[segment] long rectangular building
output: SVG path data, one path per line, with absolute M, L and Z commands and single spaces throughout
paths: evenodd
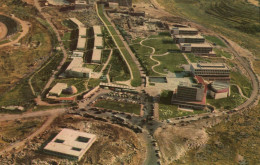
M 91 77 L 92 69 L 91 69 L 84 67 L 83 66 L 83 58 L 79 57 L 75 57 L 67 68 L 65 72 L 66 76 L 69 77 L 76 77 L 89 78 Z
M 86 37 L 86 34 L 87 30 L 84 24 L 80 22 L 77 18 L 70 18 L 70 20 L 74 22 L 78 27 L 79 31 L 79 36 L 84 37 Z
M 94 48 L 92 56 L 92 58 L 91 62 L 94 63 L 101 63 L 101 58 L 102 50 L 100 49 L 96 49 Z
M 120 5 L 118 6 L 132 7 L 132 0 L 107 0 L 107 2 L 119 3 L 118 4 Z
M 95 36 L 94 47 L 94 48 L 101 49 L 103 48 L 103 37 L 97 36 Z
M 198 30 L 194 28 L 188 27 L 173 27 L 171 30 L 171 34 L 176 35 L 196 35 L 198 34 Z
M 191 73 L 195 76 L 199 76 L 203 77 L 203 79 L 210 81 L 214 81 L 218 80 L 219 81 L 230 81 L 230 70 L 228 66 L 224 63 L 191 63 L 190 66 Z
M 174 35 L 174 42 L 177 43 L 204 43 L 205 41 L 204 37 L 200 35 Z
M 100 26 L 93 26 L 94 35 L 97 36 L 102 36 L 102 31 Z
M 198 43 L 180 43 L 180 47 L 181 51 L 186 52 L 188 52 L 200 54 L 208 54 L 212 53 L 213 49 L 213 47 L 208 43 L 200 43 L 202 44 Z

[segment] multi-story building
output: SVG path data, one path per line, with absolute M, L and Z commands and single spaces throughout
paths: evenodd
M 179 44 L 180 43 L 204 43 L 205 41 L 204 37 L 200 35 L 174 35 L 174 42 Z
M 65 71 L 66 77 L 70 77 L 85 78 L 89 78 L 91 77 L 92 69 L 91 69 L 84 67 L 83 66 L 83 58 L 79 57 L 75 57 L 70 64 Z
M 220 81 L 216 81 L 212 82 L 209 86 L 210 91 L 209 93 L 212 98 L 216 99 L 227 98 L 230 94 L 230 87 L 229 83 L 219 82 Z
M 180 43 L 180 47 L 181 51 L 185 52 L 189 52 L 199 54 L 211 54 L 213 50 L 213 47 L 208 43 L 200 43 L 202 44 L 198 43 Z
M 171 34 L 176 35 L 198 35 L 198 30 L 194 28 L 188 27 L 173 27 L 171 30 Z
M 206 99 L 205 99 L 207 88 L 206 90 L 205 85 L 200 83 L 198 84 L 180 83 L 177 88 L 177 89 L 174 93 L 172 99 L 172 104 L 177 105 L 180 107 L 186 108 L 197 109 L 204 109 L 206 105 L 205 103 Z
M 230 70 L 226 64 L 224 63 L 191 63 L 190 65 L 190 69 L 191 73 L 195 76 L 199 76 L 203 77 L 204 80 L 211 81 L 217 81 L 215 80 L 222 81 L 230 81 Z
M 101 57 L 102 51 L 103 50 L 94 48 L 92 56 L 92 58 L 91 62 L 94 63 L 101 63 Z

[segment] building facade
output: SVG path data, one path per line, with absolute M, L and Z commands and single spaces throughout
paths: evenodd
M 171 34 L 176 35 L 198 35 L 198 30 L 194 28 L 186 27 L 173 27 L 171 30 Z
M 180 43 L 180 47 L 181 51 L 185 52 L 189 52 L 199 54 L 208 54 L 212 53 L 213 49 L 213 48 L 210 44 L 206 43 L 200 43 L 202 44 L 194 43 Z
M 191 63 L 190 66 L 190 70 L 194 77 L 195 76 L 200 76 L 204 79 L 208 81 L 217 81 L 215 80 L 222 81 L 230 81 L 230 70 L 226 64 L 224 63 Z
M 200 35 L 174 35 L 174 42 L 179 44 L 180 43 L 204 43 L 205 41 L 204 37 L 203 37 Z
M 114 3 L 118 3 L 119 6 L 132 7 L 132 0 L 107 0 L 108 4 L 110 2 Z

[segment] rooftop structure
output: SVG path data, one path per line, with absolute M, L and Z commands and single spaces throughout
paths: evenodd
M 85 48 L 86 42 L 86 38 L 83 38 L 79 36 L 77 44 L 77 49 L 80 50 L 84 50 Z
M 230 70 L 226 64 L 224 63 L 191 63 L 190 65 L 190 69 L 193 75 L 196 76 L 200 76 L 204 78 L 205 80 L 212 81 L 218 80 L 221 81 L 229 81 L 230 79 L 229 74 L 230 76 Z
M 66 0 L 47 0 L 49 4 L 60 6 L 61 4 L 61 6 L 64 5 L 69 5 L 69 2 Z
M 102 50 L 100 49 L 94 49 L 93 51 L 92 58 L 91 62 L 94 63 L 100 63 L 101 62 L 101 58 Z
M 79 31 L 79 38 L 81 36 L 82 37 L 86 37 L 86 32 L 87 30 L 84 24 L 80 22 L 77 18 L 70 18 L 70 20 L 74 22 L 76 24 L 77 24 Z
M 212 98 L 217 99 L 225 98 L 229 96 L 230 94 L 230 85 L 231 84 L 222 82 L 216 81 L 214 81 L 214 82 L 210 84 L 210 90 L 211 88 L 210 94 Z
M 204 42 L 206 43 L 180 43 L 180 47 L 181 51 L 185 52 L 189 52 L 201 54 L 209 54 L 213 51 L 213 47 L 208 43 Z
M 174 35 L 174 39 L 175 43 L 204 43 L 205 41 L 204 37 L 200 35 Z
M 73 159 L 75 159 L 79 161 L 95 141 L 97 137 L 93 134 L 77 131 L 70 129 L 64 128 L 55 138 L 44 147 L 44 151 L 55 155 L 59 155 L 69 157 Z
M 171 33 L 175 35 L 180 35 L 178 34 L 183 35 L 197 35 L 198 34 L 198 30 L 194 28 L 188 27 L 174 27 L 171 29 Z
M 71 55 L 72 59 L 74 57 L 79 57 L 83 58 L 84 54 L 84 52 L 78 51 L 73 51 L 73 54 Z
M 67 68 L 65 72 L 66 76 L 69 77 L 78 77 L 89 78 L 91 77 L 92 69 L 86 68 L 87 67 L 83 67 L 83 58 L 79 57 L 75 57 Z
M 63 83 L 58 83 L 49 91 L 49 95 L 54 96 L 60 96 L 60 95 L 64 89 L 65 89 L 69 86 L 67 84 Z
M 124 90 L 129 91 L 135 91 L 136 89 L 136 88 L 128 86 L 115 84 L 109 83 L 100 83 L 100 87 L 105 88 L 106 88 L 106 87 L 111 89 L 115 89 L 115 88 Z
M 102 34 L 101 27 L 99 26 L 93 26 L 94 34 L 96 36 L 102 36 Z
M 103 38 L 99 36 L 96 36 L 95 39 L 94 43 L 94 47 L 98 49 L 102 49 L 103 47 Z

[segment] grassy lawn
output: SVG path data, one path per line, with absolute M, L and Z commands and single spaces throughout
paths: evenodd
M 217 55 L 217 56 L 222 57 L 224 57 L 228 59 L 231 59 L 232 55 L 229 53 L 223 50 L 215 48 L 214 50 Z
M 141 78 L 139 70 L 132 58 L 128 51 L 126 49 L 122 41 L 118 35 L 117 37 L 117 34 L 115 30 L 111 25 L 111 24 L 105 16 L 103 12 L 103 7 L 102 5 L 98 5 L 98 12 L 100 16 L 105 23 L 108 27 L 109 31 L 110 31 L 114 38 L 114 40 L 120 48 L 120 49 L 122 52 L 122 54 L 126 59 L 129 64 L 133 74 L 133 80 L 131 81 L 131 85 L 136 87 L 141 85 Z
M 222 40 L 215 36 L 205 35 L 207 36 L 204 36 L 205 39 L 209 41 L 213 44 L 215 43 L 217 45 L 224 47 L 226 47 L 226 45 Z
M 207 62 L 211 61 L 206 58 L 200 57 L 202 56 L 197 56 L 192 53 L 186 53 L 186 55 L 192 63 L 203 62 Z
M 178 106 L 174 105 L 171 105 L 171 99 L 173 94 L 172 91 L 163 91 L 161 94 L 160 98 L 159 107 L 159 116 L 160 120 L 164 120 L 176 117 L 186 116 L 191 115 L 203 113 L 205 112 L 201 110 L 202 111 L 197 110 L 192 112 L 182 111 L 183 110 L 178 110 Z
M 210 29 L 214 32 L 221 34 L 234 41 L 243 47 L 248 49 L 259 58 L 260 56 L 260 35 L 259 31 L 260 27 L 259 19 L 259 15 L 254 13 L 259 13 L 259 8 L 246 2 L 243 0 L 230 1 L 220 0 L 214 1 L 202 0 L 198 1 L 194 0 L 160 0 L 159 3 L 163 5 L 166 9 L 168 11 L 176 15 L 180 15 L 206 27 Z M 260 68 L 260 65 L 255 65 L 256 68 Z M 210 36 L 209 40 L 212 39 Z M 255 69 L 258 71 L 260 69 Z
M 207 103 L 208 103 L 214 106 L 218 109 L 225 109 L 230 110 L 240 105 L 246 101 L 247 100 L 240 95 L 238 90 L 236 86 L 231 86 L 231 95 L 229 97 L 221 99 L 218 99 L 214 100 L 216 99 L 207 98 Z
M 114 110 L 122 112 L 131 113 L 133 113 L 137 115 L 140 115 L 140 105 L 138 104 L 126 103 L 122 102 L 110 101 L 105 100 L 102 100 L 98 101 L 95 105 L 95 107 L 99 107 L 102 108 Z
M 34 77 L 32 79 L 32 85 L 34 88 L 35 92 L 36 92 L 40 93 L 44 87 L 51 76 L 53 72 L 53 70 L 57 70 L 56 69 L 63 57 L 63 54 L 59 52 L 57 52 L 57 53 L 50 61 L 41 71 L 34 75 Z
M 150 39 L 143 42 L 144 45 L 150 46 L 155 48 L 155 54 L 158 55 L 163 54 L 170 51 L 179 51 L 179 50 L 171 37 L 163 36 L 157 36 L 157 38 L 155 39 Z
M 112 82 L 115 81 L 125 81 L 130 79 L 130 73 L 126 64 L 119 52 L 118 50 L 114 50 L 112 57 L 108 66 L 108 67 L 112 67 L 110 69 L 109 75 Z
M 163 56 L 153 56 L 153 58 L 161 62 L 161 65 L 158 66 L 154 68 L 157 71 L 161 73 L 168 73 L 163 70 L 166 69 L 171 72 L 174 72 L 183 71 L 183 68 L 181 68 L 182 63 L 183 64 L 188 64 L 186 60 L 181 53 L 170 53 L 170 54 Z
M 252 89 L 252 87 L 251 83 L 246 76 L 243 75 L 239 72 L 231 72 L 230 76 L 231 78 L 231 83 L 237 84 L 241 89 L 242 91 L 245 96 L 250 97 Z
M 88 81 L 88 79 L 84 78 L 66 78 L 64 79 L 55 79 L 51 86 L 53 86 L 57 83 L 65 83 L 69 86 L 74 86 L 76 87 L 78 91 L 77 93 L 80 93 L 86 90 L 85 84 L 86 85 Z M 67 95 L 63 95 L 62 93 L 62 97 L 65 96 L 69 96 Z
M 147 75 L 151 76 L 155 76 L 159 74 L 154 73 L 151 68 L 152 66 L 156 64 L 156 62 L 154 62 L 154 61 L 149 58 L 151 57 L 149 57 L 152 52 L 152 49 L 148 48 L 143 46 L 138 43 L 131 45 L 131 48 L 134 53 L 144 69 L 145 69 Z M 134 41 L 135 43 L 135 40 Z
M 99 85 L 100 83 L 100 79 L 96 79 L 92 78 L 90 80 L 89 78 L 88 87 L 89 88 L 93 88 Z

